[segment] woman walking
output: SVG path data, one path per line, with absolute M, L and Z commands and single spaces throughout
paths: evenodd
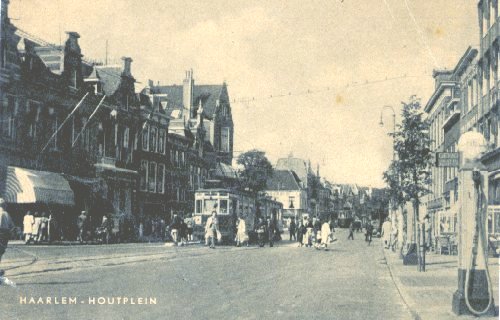
M 23 219 L 23 231 L 25 238 L 25 244 L 29 244 L 31 242 L 32 238 L 33 231 L 34 217 L 31 212 L 32 211 L 27 211 L 27 212 Z
M 236 242 L 236 246 L 239 247 L 243 244 L 246 243 L 246 246 L 248 246 L 248 236 L 246 228 L 246 224 L 245 220 L 241 217 L 238 218 L 237 227 Z

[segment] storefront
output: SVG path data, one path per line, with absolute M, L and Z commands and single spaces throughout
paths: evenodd
M 21 230 L 23 225 L 23 217 L 29 211 L 36 215 L 50 217 L 53 225 L 54 237 L 58 238 L 64 236 L 70 238 L 74 231 L 70 228 L 62 228 L 62 226 L 67 226 L 74 225 L 77 217 L 75 210 L 74 194 L 67 180 L 60 174 L 52 172 L 31 170 L 17 167 L 8 166 L 3 197 L 7 205 L 7 210 L 10 214 L 16 226 Z

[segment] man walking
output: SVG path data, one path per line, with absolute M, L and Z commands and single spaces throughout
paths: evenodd
M 369 247 L 372 241 L 373 227 L 371 223 L 372 222 L 368 222 L 366 226 L 366 240 L 368 243 L 368 245 Z
M 354 225 L 352 221 L 349 226 L 349 234 L 347 239 L 350 240 L 348 239 L 354 240 L 353 234 L 354 232 Z
M 291 219 L 290 224 L 289 222 L 289 227 L 290 241 L 292 241 L 292 239 L 296 241 L 297 240 L 296 233 L 296 226 L 295 219 Z
M 0 197 L 0 262 L 2 257 L 6 250 L 11 234 L 11 230 L 15 227 L 7 211 L 4 210 L 5 204 L 4 200 Z M 0 269 L 0 277 L 4 276 L 4 270 Z

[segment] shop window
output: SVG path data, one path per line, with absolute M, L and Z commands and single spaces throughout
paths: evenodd
M 148 161 L 144 160 L 142 160 L 141 163 L 141 176 L 140 187 L 141 191 L 147 191 L 148 172 Z
M 148 191 L 151 192 L 156 192 L 156 172 L 157 167 L 155 162 L 151 162 L 149 163 L 148 176 Z

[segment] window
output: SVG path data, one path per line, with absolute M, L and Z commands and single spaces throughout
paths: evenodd
M 27 106 L 26 113 L 27 113 L 29 118 L 28 131 L 28 137 L 32 138 L 36 138 L 37 132 L 37 127 L 38 115 L 40 103 L 32 100 L 28 100 L 27 102 Z
M 202 213 L 202 200 L 196 200 L 195 205 L 195 213 Z
M 119 207 L 120 210 L 124 211 L 126 206 L 125 207 L 126 201 L 126 193 L 124 189 L 120 189 Z
M 7 42 L 5 39 L 1 39 L 3 40 L 0 40 L 1 60 L 1 67 L 5 67 L 7 63 Z
M 157 187 L 157 192 L 163 194 L 164 192 L 165 174 L 165 165 L 163 164 L 158 164 Z
M 141 191 L 147 191 L 148 172 L 148 161 L 144 160 L 142 160 L 141 163 L 141 176 L 140 187 Z
M 227 214 L 228 206 L 228 201 L 226 200 L 220 200 L 220 213 L 223 214 Z
M 162 154 L 165 154 L 165 145 L 166 131 L 165 129 L 161 129 L 159 130 L 158 145 L 158 152 Z
M 157 135 L 157 131 L 158 131 L 156 127 L 151 127 L 150 129 L 149 146 L 149 151 L 152 152 L 156 152 Z
M 151 162 L 149 163 L 148 178 L 148 191 L 151 192 L 156 192 L 156 171 L 157 167 L 155 162 Z
M 145 125 L 142 131 L 142 150 L 147 151 L 149 150 L 149 126 L 147 125 Z
M 125 127 L 123 133 L 123 146 L 124 148 L 128 148 L 129 145 L 130 131 L 128 127 Z
M 15 136 L 15 110 L 16 98 L 11 95 L 4 95 L 2 104 L 0 112 L 0 117 L 1 135 L 12 140 Z
M 53 136 L 56 131 L 57 133 L 58 125 L 58 120 L 56 116 L 53 117 L 53 118 L 49 120 L 49 130 L 48 134 L 47 139 L 53 138 L 52 139 L 49 145 L 50 149 L 55 150 L 57 150 L 58 136 L 58 134 L 55 134 L 56 135 L 52 138 L 52 136 Z
M 290 209 L 294 209 L 295 208 L 294 205 L 295 198 L 294 196 L 290 196 L 289 199 L 289 207 Z
M 77 72 L 76 70 L 72 70 L 71 72 L 71 76 L 70 83 L 71 87 L 76 88 L 77 88 Z
M 230 128 L 226 127 L 222 128 L 221 129 L 221 143 L 220 150 L 224 152 L 230 152 Z

